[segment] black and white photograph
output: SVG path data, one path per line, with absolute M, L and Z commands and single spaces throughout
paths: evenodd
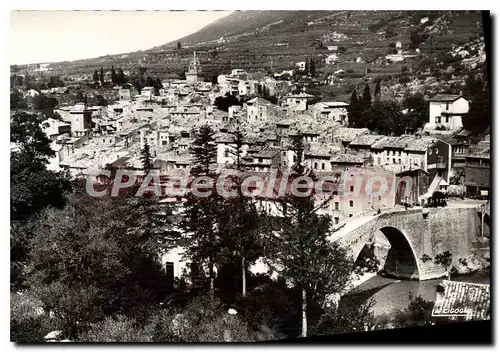
M 491 279 L 492 195 L 491 140 L 492 14 L 483 10 L 121 10 L 9 10 L 8 39 L 10 95 L 10 341 L 17 344 L 73 343 L 336 343 L 492 343 Z

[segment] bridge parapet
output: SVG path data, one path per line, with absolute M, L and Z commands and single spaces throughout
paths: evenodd
M 420 259 L 425 254 L 432 258 L 445 251 L 451 251 L 453 258 L 453 263 L 468 256 L 473 248 L 473 243 L 480 232 L 479 217 L 475 208 L 438 208 L 412 209 L 405 211 L 396 211 L 378 214 L 364 223 L 348 232 L 344 233 L 336 239 L 343 246 L 347 249 L 355 261 L 358 257 L 364 246 L 379 230 L 386 228 L 394 228 L 401 238 L 406 240 L 413 254 L 418 270 L 418 279 L 423 280 L 441 277 L 446 274 L 444 269 L 430 261 L 424 262 Z

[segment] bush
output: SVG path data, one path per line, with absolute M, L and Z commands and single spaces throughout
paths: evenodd
M 44 336 L 51 331 L 58 330 L 59 324 L 58 320 L 45 314 L 42 308 L 42 302 L 32 295 L 27 293 L 17 294 L 11 293 L 10 300 L 10 338 L 12 342 L 31 343 L 44 342 Z
M 142 327 L 138 326 L 137 322 L 122 315 L 119 315 L 115 317 L 109 317 L 100 323 L 91 324 L 90 328 L 85 332 L 81 333 L 78 338 L 78 342 L 152 342 L 152 338 L 148 332 Z
M 258 331 L 251 329 L 245 321 L 237 314 L 231 316 L 219 301 L 202 296 L 197 298 L 190 302 L 186 308 L 179 312 L 171 311 L 164 311 L 154 317 L 148 328 L 153 337 L 153 342 L 249 342 L 270 340 L 275 338 L 274 332 L 269 329 L 262 329 Z

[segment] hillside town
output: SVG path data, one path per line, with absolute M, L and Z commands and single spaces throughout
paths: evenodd
M 411 85 L 425 84 L 410 80 L 403 95 L 398 87 L 367 77 L 350 92 L 350 98 L 312 94 L 311 86 L 337 84 L 345 71 L 329 74 L 318 84 L 315 59 L 307 56 L 288 70 L 263 72 L 234 66 L 228 71 L 207 75 L 194 47 L 188 64 L 179 78 L 151 77 L 145 68 L 139 75 L 118 65 L 93 67 L 93 73 L 70 77 L 71 81 L 52 73 L 49 64 L 18 66 L 11 74 L 11 176 L 18 176 L 10 201 L 14 234 L 32 234 L 31 243 L 46 242 L 23 250 L 30 254 L 11 270 L 19 297 L 38 290 L 47 319 L 66 319 L 70 310 L 60 302 L 53 303 L 48 297 L 60 294 L 58 286 L 44 287 L 57 272 L 36 272 L 47 264 L 45 255 L 66 235 L 76 236 L 68 256 L 84 254 L 79 265 L 98 271 L 88 260 L 109 245 L 112 252 L 123 246 L 123 253 L 134 253 L 136 240 L 109 242 L 105 231 L 146 234 L 152 239 L 136 245 L 160 255 L 161 276 L 171 301 L 182 300 L 171 292 L 199 289 L 211 293 L 183 309 L 199 309 L 192 304 L 212 306 L 216 295 L 231 319 L 239 319 L 242 307 L 252 308 L 231 297 L 243 289 L 239 298 L 257 297 L 283 275 L 284 290 L 294 290 L 298 282 L 303 306 L 293 319 L 300 320 L 301 329 L 280 322 L 279 333 L 246 327 L 240 337 L 234 328 L 221 327 L 221 338 L 185 336 L 188 313 L 177 313 L 167 329 L 154 319 L 154 326 L 164 334 L 158 341 L 256 341 L 312 334 L 319 328 L 331 333 L 375 330 L 409 326 L 410 308 L 402 307 L 396 318 L 384 321 L 390 312 L 381 312 L 376 319 L 349 304 L 345 314 L 360 314 L 359 321 L 348 323 L 339 316 L 341 297 L 384 289 L 385 280 L 435 280 L 440 282 L 426 298 L 409 296 L 409 304 L 420 304 L 433 312 L 468 304 L 478 308 L 464 320 L 489 320 L 489 279 L 485 284 L 452 277 L 489 271 L 489 257 L 491 176 L 489 115 L 484 113 L 483 89 L 477 87 L 482 78 L 471 73 L 457 93 L 441 87 L 430 94 L 412 91 Z M 206 203 L 187 194 L 182 196 L 163 193 L 150 205 L 143 200 L 99 200 L 78 194 L 90 189 L 107 189 L 123 183 L 122 175 L 156 173 L 162 185 L 180 177 L 214 176 L 236 168 L 243 176 L 261 179 L 266 192 L 237 201 L 209 197 Z M 299 277 L 307 277 L 307 299 L 313 300 L 314 272 L 318 271 L 318 279 L 334 277 L 310 256 L 299 265 L 283 252 L 296 250 L 295 234 L 312 227 L 306 247 L 329 258 L 325 251 L 332 251 L 332 264 L 345 262 L 345 273 L 336 273 L 336 281 L 345 279 L 345 287 L 325 283 L 320 300 L 322 313 L 334 309 L 334 323 L 313 319 L 308 331 L 306 302 L 306 284 Z M 310 196 L 312 206 L 304 204 L 285 187 L 285 197 L 279 194 L 278 186 L 288 175 L 322 180 L 331 193 L 329 197 Z M 89 319 L 90 330 L 81 331 L 55 327 L 43 340 L 98 342 L 102 318 Z M 40 158 L 40 184 L 23 188 L 25 157 L 29 160 Z M 417 56 L 421 52 L 395 41 L 394 50 L 383 59 L 396 64 Z M 45 183 L 51 187 L 46 193 L 62 197 L 47 207 L 25 195 Z M 334 65 L 338 62 L 340 34 L 326 38 L 323 45 L 329 52 L 323 64 Z M 88 247 L 76 237 L 86 238 L 86 228 L 99 233 L 102 226 L 103 248 Z M 431 315 L 416 325 L 435 325 L 450 319 Z M 233 269 L 241 274 L 232 286 L 221 282 Z M 464 47 L 455 46 L 453 54 L 468 62 Z M 147 325 L 136 341 L 152 341 Z M 102 257 L 104 267 L 118 270 L 117 264 Z M 148 267 L 152 281 L 159 280 L 155 270 Z M 100 287 L 97 278 L 88 280 L 90 287 Z M 61 283 L 70 286 L 71 269 Z M 113 303 L 106 303 L 102 311 L 113 311 Z M 380 192 L 385 181 L 393 191 Z M 74 307 L 76 316 L 89 308 Z M 470 70 L 481 70 L 484 58 Z M 54 254 L 55 262 L 71 259 Z M 157 216 L 170 218 L 157 226 Z M 48 81 L 41 88 L 30 82 Z M 276 238 L 286 239 L 286 244 L 275 244 Z M 237 238 L 234 243 L 226 239 L 231 234 Z M 146 306 L 150 296 L 140 296 Z M 57 226 L 52 223 L 58 216 L 62 219 Z M 250 203 L 256 213 L 245 209 Z M 37 235 L 31 229 L 45 229 Z M 108 173 L 121 178 L 102 177 Z M 110 215 L 109 224 L 100 223 Z

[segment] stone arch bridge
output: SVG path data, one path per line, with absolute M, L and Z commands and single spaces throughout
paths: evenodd
M 392 274 L 420 280 L 424 280 L 442 277 L 446 274 L 445 269 L 438 265 L 434 264 L 432 260 L 422 261 L 424 254 L 432 258 L 437 254 L 448 250 L 453 255 L 453 263 L 471 254 L 474 249 L 474 243 L 481 232 L 481 219 L 476 206 L 467 208 L 422 208 L 403 211 L 392 211 L 367 218 L 358 226 L 354 228 L 341 229 L 333 234 L 332 239 L 337 241 L 348 250 L 355 260 L 359 257 L 366 244 L 373 240 L 375 233 L 380 230 L 385 236 L 391 245 L 386 261 L 393 261 Z M 411 269 L 403 272 L 397 273 L 401 269 Z

